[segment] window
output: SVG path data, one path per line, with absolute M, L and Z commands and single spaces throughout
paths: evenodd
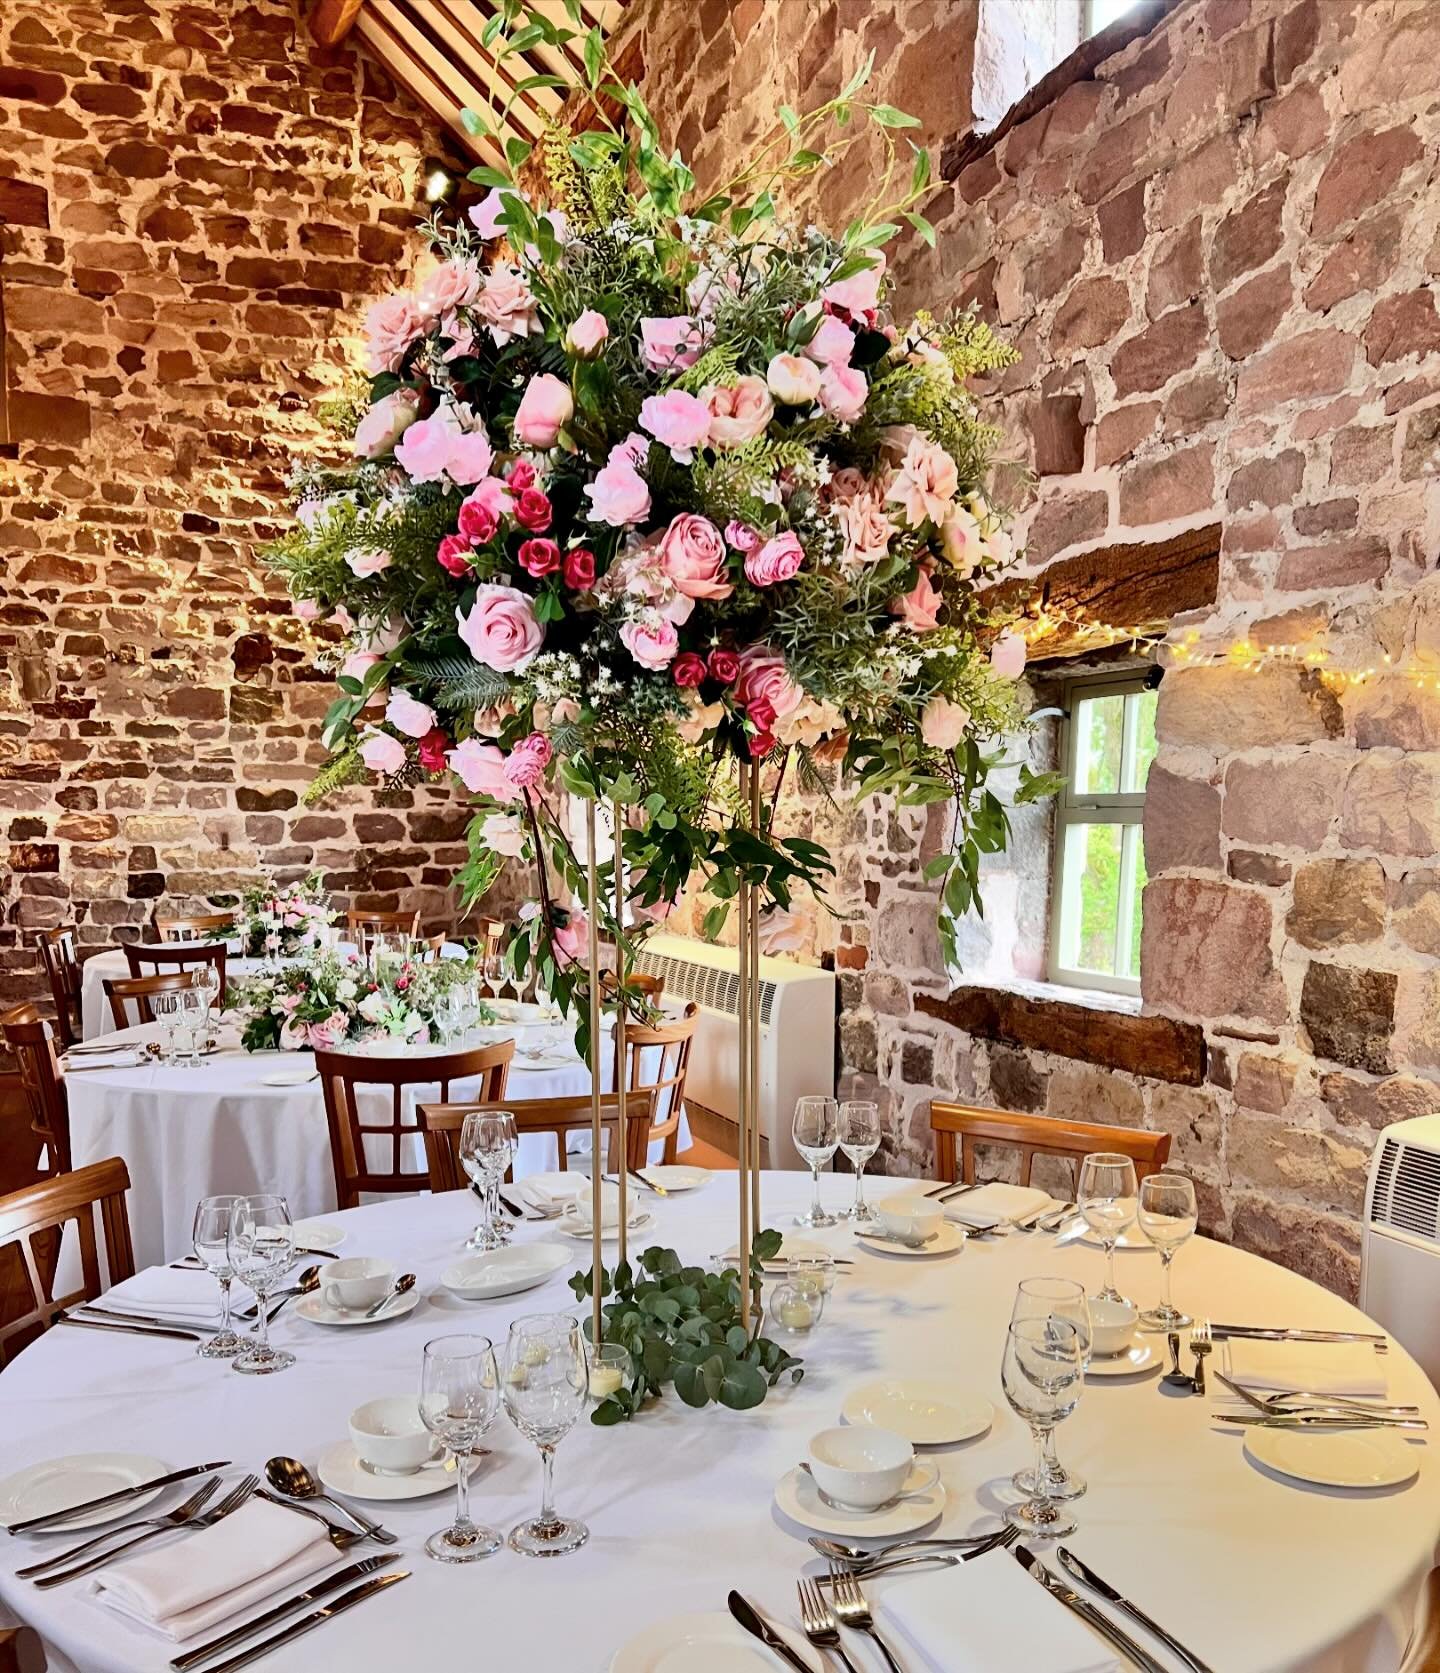
M 1083 11 L 1084 35 L 1087 39 L 1107 27 L 1131 9 L 1137 0 L 1084 0 Z
M 1053 880 L 1049 972 L 1052 982 L 1138 995 L 1142 891 L 1146 882 L 1141 829 L 1146 781 L 1155 753 L 1156 677 L 1152 670 L 1074 680 L 1065 687 L 1063 758 L 1066 786 L 1056 807 L 1056 854 Z

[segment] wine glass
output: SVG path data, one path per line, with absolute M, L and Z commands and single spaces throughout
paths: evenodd
M 461 1132 L 459 1155 L 462 1168 L 482 1193 L 483 1216 L 465 1247 L 486 1252 L 509 1242 L 509 1227 L 502 1222 L 499 1213 L 499 1183 L 512 1165 L 518 1141 L 514 1117 L 509 1112 L 473 1111 L 466 1116 Z
M 202 1040 L 208 1008 L 205 995 L 195 985 L 179 989 L 176 993 L 176 1062 L 186 1067 L 198 1067 L 200 1063 Z
M 555 1449 L 585 1409 L 590 1389 L 585 1343 L 576 1319 L 568 1314 L 533 1314 L 516 1320 L 510 1326 L 502 1377 L 502 1391 L 507 1412 L 519 1432 L 538 1446 L 543 1468 L 542 1506 L 536 1518 L 518 1524 L 507 1537 L 511 1549 L 526 1556 L 557 1556 L 578 1549 L 590 1536 L 585 1523 L 558 1515 L 553 1506 L 553 1461 Z
M 1082 1161 L 1077 1192 L 1079 1210 L 1087 1224 L 1104 1245 L 1107 1261 L 1106 1286 L 1098 1292 L 1097 1298 L 1129 1304 L 1115 1286 L 1114 1251 L 1121 1233 L 1135 1220 L 1137 1191 L 1135 1170 L 1131 1158 L 1115 1153 L 1090 1153 Z
M 172 991 L 154 994 L 149 998 L 150 1013 L 159 1030 L 161 1063 L 169 1064 L 175 1061 L 177 1050 L 177 1031 L 181 1016 L 178 992 Z
M 1020 1281 L 1012 1309 L 1012 1322 L 1024 1318 L 1062 1318 L 1077 1329 L 1083 1371 L 1087 1369 L 1092 1347 L 1092 1326 L 1086 1293 L 1081 1283 L 1065 1278 L 1036 1277 Z M 1055 1454 L 1053 1429 L 1046 1434 L 1044 1452 L 1047 1497 L 1057 1500 L 1079 1498 L 1087 1489 L 1086 1480 L 1062 1466 Z M 1015 1473 L 1011 1481 L 1019 1491 L 1032 1496 L 1036 1490 L 1035 1471 L 1028 1467 Z
M 821 1204 L 819 1178 L 821 1167 L 831 1161 L 838 1144 L 836 1099 L 823 1096 L 802 1096 L 797 1101 L 792 1123 L 792 1135 L 796 1149 L 809 1166 L 812 1174 L 812 1203 L 807 1213 L 796 1216 L 795 1224 L 814 1228 L 828 1227 L 837 1223 L 836 1217 L 825 1211 Z
M 260 1375 L 279 1371 L 293 1364 L 295 1355 L 270 1345 L 268 1297 L 294 1262 L 294 1233 L 286 1197 L 263 1194 L 237 1198 L 232 1209 L 227 1244 L 231 1273 L 253 1290 L 257 1298 L 259 1327 L 255 1343 L 230 1362 L 233 1371 Z
M 202 1020 L 207 1033 L 210 1012 L 219 1001 L 221 986 L 221 980 L 218 968 L 215 964 L 206 961 L 195 967 L 192 981 L 195 988 L 202 994 L 204 1002 L 204 1015 Z
M 231 1285 L 233 1277 L 228 1247 L 229 1231 L 234 1207 L 240 1198 L 234 1195 L 215 1195 L 200 1199 L 195 1212 L 192 1230 L 192 1248 L 202 1264 L 219 1282 L 221 1294 L 221 1320 L 217 1334 L 199 1345 L 196 1351 L 202 1358 L 231 1358 L 240 1352 L 244 1344 L 231 1327 Z
M 1035 1444 L 1035 1491 L 1024 1503 L 1007 1508 L 1007 1521 L 1034 1537 L 1063 1537 L 1074 1532 L 1075 1522 L 1050 1496 L 1047 1457 L 1052 1429 L 1075 1410 L 1084 1376 L 1078 1328 L 1070 1320 L 1052 1315 L 1011 1320 L 1002 1363 L 1002 1387 L 1013 1412 L 1029 1425 Z
M 1137 1220 L 1141 1232 L 1158 1250 L 1162 1265 L 1162 1297 L 1159 1307 L 1141 1312 L 1139 1321 L 1145 1329 L 1169 1332 L 1188 1326 L 1192 1319 L 1173 1305 L 1171 1290 L 1171 1264 L 1177 1251 L 1196 1231 L 1199 1218 L 1193 1183 L 1185 1176 L 1172 1173 L 1157 1173 L 1147 1177 L 1140 1186 Z
M 846 1100 L 839 1103 L 837 1123 L 838 1145 L 855 1169 L 856 1181 L 854 1202 L 850 1208 L 838 1210 L 837 1218 L 852 1218 L 857 1225 L 871 1223 L 874 1217 L 864 1196 L 864 1171 L 866 1163 L 879 1147 L 881 1132 L 878 1103 L 866 1100 Z
M 503 951 L 498 946 L 493 948 L 487 945 L 483 960 L 484 979 L 492 998 L 499 998 L 501 989 L 506 979 L 506 969 Z
M 419 1413 L 426 1428 L 442 1443 L 456 1464 L 456 1516 L 452 1525 L 429 1536 L 424 1549 L 435 1560 L 463 1564 L 489 1555 L 499 1548 L 502 1537 L 496 1530 L 473 1523 L 468 1512 L 468 1495 L 471 1455 L 499 1412 L 499 1378 L 492 1342 L 485 1336 L 458 1334 L 430 1340 L 423 1349 Z

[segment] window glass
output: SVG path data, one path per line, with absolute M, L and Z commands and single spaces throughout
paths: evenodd
M 1114 695 L 1080 700 L 1074 707 L 1073 722 L 1077 727 L 1076 758 L 1074 792 L 1077 796 L 1113 794 L 1120 790 L 1124 724 L 1124 695 Z
M 1144 791 L 1149 772 L 1157 750 L 1155 723 L 1158 692 L 1151 690 L 1132 694 L 1126 699 L 1131 708 L 1132 744 L 1126 764 L 1124 790 L 1131 793 Z
M 1115 968 L 1119 927 L 1119 888 L 1123 829 L 1116 824 L 1075 824 L 1067 831 L 1064 869 L 1069 886 L 1062 907 L 1062 962 L 1067 968 L 1113 975 Z

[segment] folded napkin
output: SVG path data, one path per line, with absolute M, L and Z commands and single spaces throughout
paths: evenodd
M 97 1069 L 136 1067 L 146 1061 L 146 1053 L 132 1048 L 119 1048 L 112 1051 L 84 1053 L 74 1057 L 67 1056 L 60 1061 L 62 1073 L 74 1073 Z
M 960 1224 L 979 1227 L 1000 1223 L 1011 1223 L 1047 1206 L 1058 1206 L 1046 1191 L 1030 1187 L 1022 1187 L 1002 1182 L 993 1182 L 961 1194 L 944 1205 L 946 1218 Z
M 162 1266 L 147 1269 L 109 1289 L 92 1306 L 104 1310 L 150 1314 L 164 1321 L 203 1327 L 218 1327 L 221 1315 L 218 1280 L 211 1273 L 199 1269 L 177 1270 Z M 232 1284 L 232 1305 L 237 1308 L 248 1306 L 253 1299 L 252 1293 L 242 1286 Z
M 253 1498 L 221 1522 L 188 1534 L 179 1546 L 173 1544 L 114 1566 L 94 1585 L 100 1604 L 173 1642 L 183 1642 L 297 1584 L 332 1564 L 338 1554 L 320 1526 L 312 1518 Z
M 1369 1343 L 1330 1343 L 1267 1341 L 1231 1338 L 1219 1344 L 1225 1364 L 1225 1374 L 1242 1387 L 1267 1391 L 1308 1391 L 1320 1394 L 1385 1396 L 1388 1386 L 1384 1362 Z
M 967 1563 L 919 1577 L 896 1578 L 873 1604 L 880 1626 L 893 1628 L 923 1659 L 923 1667 L 937 1673 L 1117 1673 L 1120 1664 L 1106 1645 L 1024 1571 L 1009 1551 L 997 1550 Z

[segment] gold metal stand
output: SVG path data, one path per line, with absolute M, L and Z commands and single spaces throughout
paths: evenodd
M 618 1200 L 618 1261 L 623 1264 L 627 1259 L 628 1208 L 627 1201 L 628 1164 L 627 1095 L 628 1088 L 626 963 L 624 945 L 623 809 L 617 800 L 612 805 L 616 969 L 615 1072 L 613 1088 L 617 1096 Z
M 748 881 L 742 881 L 738 896 L 738 1113 L 739 1265 L 742 1277 L 741 1326 L 749 1332 L 751 1326 L 750 1254 L 754 1238 L 760 1229 L 759 1003 L 759 895 Z M 761 767 L 743 760 L 739 765 L 739 788 L 749 830 L 759 829 Z
M 596 837 L 596 802 L 590 798 L 586 802 L 588 955 L 592 1137 L 591 1170 L 592 1190 L 592 1342 L 597 1348 L 603 1340 L 601 1279 L 602 1267 L 602 1198 L 604 1165 L 601 1076 L 600 1070 L 602 1046 L 601 1027 L 602 1015 L 600 977 Z

